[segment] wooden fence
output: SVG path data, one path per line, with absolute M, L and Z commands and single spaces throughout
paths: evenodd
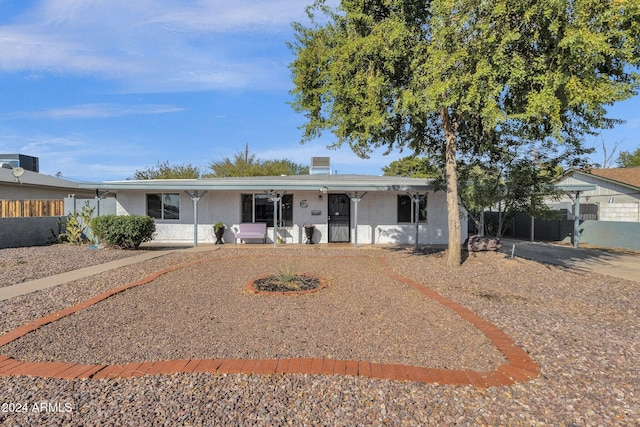
M 63 216 L 64 214 L 64 200 L 0 200 L 0 218 L 40 217 Z

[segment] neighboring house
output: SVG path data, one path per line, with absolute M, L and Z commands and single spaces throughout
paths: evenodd
M 579 170 L 570 170 L 557 180 L 557 186 L 587 185 L 596 185 L 595 190 L 580 192 L 580 220 L 612 221 L 617 222 L 640 222 L 640 167 L 634 168 L 592 169 L 587 171 Z M 572 202 L 569 196 L 564 195 L 559 201 L 552 204 L 555 208 L 566 209 L 570 214 Z
M 95 191 L 79 188 L 78 183 L 42 174 L 28 170 L 21 170 L 19 176 L 15 176 L 10 167 L 0 167 L 0 248 L 40 245 L 49 243 L 53 236 L 57 236 L 61 231 L 60 219 L 69 212 L 64 209 L 64 199 L 71 195 L 84 198 L 94 198 Z M 73 198 L 72 201 L 81 200 Z
M 277 232 L 276 242 L 305 243 L 304 223 L 315 225 L 314 243 L 415 244 L 417 235 L 419 244 L 447 244 L 448 238 L 446 192 L 435 192 L 428 179 L 377 176 L 312 174 L 296 176 L 195 179 L 107 181 L 99 183 L 81 183 L 80 188 L 112 194 L 116 196 L 116 214 L 121 215 L 149 215 L 156 219 L 156 242 L 214 242 L 213 225 L 220 221 L 226 225 L 225 242 L 232 243 L 241 223 L 266 223 L 268 228 L 268 241 L 274 243 L 274 227 Z M 461 230 L 467 230 L 465 221 Z M 467 239 L 464 232 L 461 240 Z
M 42 174 L 28 170 L 24 170 L 23 174 L 17 178 L 12 174 L 12 169 L 0 167 L 0 200 L 62 200 L 66 197 L 71 194 L 90 196 L 96 193 L 88 189 L 81 189 L 77 182 L 70 181 L 47 175 Z

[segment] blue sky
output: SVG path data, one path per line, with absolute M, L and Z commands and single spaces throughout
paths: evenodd
M 359 159 L 346 146 L 339 150 L 325 149 L 333 140 L 330 134 L 301 146 L 299 126 L 305 121 L 290 108 L 291 75 L 287 65 L 294 59 L 285 42 L 293 40 L 292 21 L 306 22 L 303 0 L 0 0 L 0 153 L 18 153 L 40 157 L 40 173 L 53 175 L 60 172 L 64 178 L 87 181 L 118 180 L 133 176 L 134 172 L 165 161 L 175 164 L 190 163 L 207 173 L 209 164 L 242 151 L 247 143 L 251 153 L 262 159 L 288 159 L 307 165 L 312 156 L 331 156 L 333 169 L 339 173 L 380 174 L 383 166 L 409 153 L 394 152 L 387 156 L 378 151 L 368 159 Z M 603 163 L 602 140 L 610 147 L 619 142 L 618 150 L 634 150 L 639 147 L 640 96 L 612 107 L 611 115 L 628 121 L 586 143 L 598 149 L 591 161 Z

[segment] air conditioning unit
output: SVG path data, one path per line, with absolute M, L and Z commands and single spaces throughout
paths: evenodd
M 331 174 L 330 157 L 312 157 L 311 160 L 310 175 L 324 174 Z
M 20 167 L 26 170 L 34 172 L 39 172 L 39 161 L 38 157 L 34 157 L 25 155 L 17 154 L 0 154 L 0 166 L 5 164 L 10 165 L 15 168 L 16 167 Z

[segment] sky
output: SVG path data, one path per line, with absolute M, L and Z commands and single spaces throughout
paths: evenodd
M 210 172 L 209 165 L 248 149 L 259 159 L 288 159 L 307 166 L 312 156 L 329 156 L 334 173 L 381 175 L 383 166 L 412 153 L 375 151 L 369 159 L 360 159 L 346 146 L 334 151 L 326 148 L 335 141 L 330 133 L 300 145 L 304 117 L 291 109 L 291 73 L 288 67 L 294 58 L 286 43 L 295 41 L 291 22 L 307 23 L 304 7 L 312 0 L 0 0 L 0 153 L 21 154 L 39 157 L 40 173 L 89 182 L 126 179 L 161 162 L 198 166 L 203 173 Z M 603 164 L 602 141 L 610 149 L 633 151 L 640 146 L 640 96 L 611 107 L 610 115 L 627 122 L 586 140 L 586 145 L 598 148 L 591 161 Z

